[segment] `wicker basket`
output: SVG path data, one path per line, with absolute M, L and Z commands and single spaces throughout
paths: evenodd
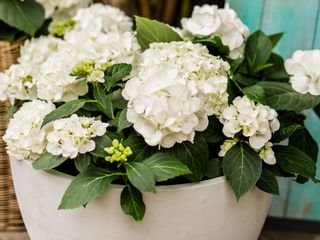
M 2 140 L 6 127 L 6 122 L 5 115 L 9 106 L 9 103 L 1 103 L 0 106 L 0 231 L 23 231 L 25 230 L 15 195 L 12 181 L 11 176 L 9 161 L 8 157 L 5 150 L 5 144 Z M 16 62 L 20 52 L 20 47 L 23 42 L 26 38 L 22 37 L 15 41 L 11 43 L 3 41 L 0 41 L 0 71 L 3 71 Z

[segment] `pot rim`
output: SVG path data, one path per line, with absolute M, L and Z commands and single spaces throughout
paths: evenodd
M 203 187 L 207 186 L 211 186 L 227 182 L 225 176 L 221 176 L 216 178 L 205 180 L 203 180 L 199 182 L 193 183 L 187 183 L 168 185 L 156 186 L 156 192 L 160 191 L 177 190 Z M 47 173 L 54 176 L 61 178 L 68 181 L 72 181 L 75 177 L 70 175 L 51 169 L 49 170 L 41 171 L 39 172 Z M 26 160 L 17 160 L 13 158 L 10 160 L 15 161 L 17 161 L 22 162 L 32 169 L 34 171 L 40 171 L 38 170 L 33 169 L 32 165 L 32 161 Z M 109 188 L 110 189 L 119 190 L 123 189 L 125 185 L 117 184 L 111 184 Z

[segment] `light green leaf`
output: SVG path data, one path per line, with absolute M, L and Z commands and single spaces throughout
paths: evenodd
M 265 93 L 263 88 L 259 85 L 252 85 L 254 86 L 247 87 L 242 89 L 243 93 L 250 99 L 256 102 L 261 103 L 265 103 L 266 99 Z
M 39 170 L 48 170 L 54 168 L 58 166 L 67 160 L 67 158 L 65 157 L 59 156 L 55 156 L 49 153 L 44 153 L 35 161 L 34 161 L 32 165 L 34 169 Z
M 113 119 L 114 117 L 114 109 L 110 96 L 107 95 L 105 90 L 104 89 L 102 84 L 94 84 L 94 90 L 93 88 L 94 97 L 96 100 L 98 109 L 102 111 L 108 118 Z
M 91 156 L 88 154 L 80 154 L 74 159 L 75 163 L 75 166 L 79 172 L 83 172 L 89 167 L 91 160 Z
M 44 21 L 44 10 L 42 6 L 34 0 L 27 0 L 23 1 L 19 0 L 0 0 L 0 20 L 12 27 L 16 28 L 21 31 L 27 33 L 33 37 L 36 31 L 40 28 Z
M 118 129 L 118 131 L 122 131 L 122 130 L 127 128 L 131 126 L 132 124 L 129 122 L 128 122 L 126 117 L 127 113 L 127 108 L 126 108 L 122 110 L 119 116 Z
M 132 185 L 139 189 L 141 191 L 151 192 L 155 192 L 155 178 L 153 173 L 152 170 L 141 163 L 137 162 L 131 162 L 133 163 L 128 163 L 125 165 L 128 178 Z
M 83 172 L 78 175 L 71 183 L 67 189 L 62 199 L 59 209 L 72 209 L 86 205 L 89 202 L 95 199 L 105 192 L 110 185 L 120 174 L 115 172 L 112 172 L 106 169 L 94 167 L 95 168 L 89 168 Z
M 247 144 L 240 141 L 230 149 L 226 154 L 224 158 L 222 163 L 223 171 L 226 177 L 236 196 L 237 200 L 247 192 L 251 190 L 255 186 L 261 175 L 262 169 L 262 161 L 257 153 Z
M 261 31 L 257 31 L 251 35 L 248 39 L 246 43 L 245 50 L 245 55 L 247 59 L 251 71 L 255 73 L 259 71 L 259 68 L 267 63 L 268 60 L 271 54 L 272 48 L 272 43 L 270 39 Z
M 151 43 L 156 42 L 165 42 L 180 41 L 184 40 L 178 35 L 180 34 L 177 33 L 168 26 L 167 25 L 156 20 L 152 20 L 145 18 L 136 16 L 135 18 L 137 29 L 136 28 L 137 34 L 137 39 L 142 49 L 143 50 L 147 49 Z
M 98 137 L 94 139 L 96 146 L 95 150 L 89 153 L 91 154 L 97 157 L 99 157 L 104 158 L 109 155 L 105 152 L 104 148 L 109 147 L 112 145 L 112 139 L 106 135 L 105 135 L 101 137 Z
M 258 188 L 263 191 L 272 194 L 279 195 L 279 188 L 277 180 L 274 174 L 270 171 L 266 169 L 263 169 L 261 175 L 261 176 L 256 185 L 257 185 Z
M 121 196 L 121 205 L 123 212 L 131 216 L 137 221 L 141 221 L 143 218 L 145 214 L 146 210 L 145 203 L 144 205 L 142 194 L 138 189 L 131 185 L 127 185 L 122 191 Z
M 47 115 L 46 116 L 44 119 L 42 126 L 43 126 L 51 122 L 61 118 L 68 117 L 83 107 L 88 100 L 84 99 L 79 99 L 75 100 L 65 103 Z
M 312 158 L 302 151 L 297 148 L 290 146 L 274 146 L 273 148 L 273 152 L 274 150 L 277 161 L 277 162 L 281 167 L 281 168 L 287 172 L 295 174 L 298 174 L 304 177 L 312 179 L 315 178 L 316 172 L 316 167 L 315 163 L 312 159 Z
M 186 164 L 193 173 L 185 176 L 189 179 L 194 182 L 201 181 L 203 176 L 204 171 L 207 166 L 209 157 L 208 146 L 205 138 L 201 136 L 197 136 L 194 141 L 194 143 L 188 142 L 186 141 L 180 144 L 175 144 L 175 146 L 166 151 L 171 154 L 176 158 Z
M 157 153 L 141 162 L 144 165 L 151 169 L 154 175 L 157 182 L 165 181 L 172 178 L 183 175 L 190 174 L 192 173 L 187 166 L 177 159 L 173 157 L 169 154 L 163 153 Z

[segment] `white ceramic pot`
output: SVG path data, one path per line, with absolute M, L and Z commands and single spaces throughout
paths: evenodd
M 88 204 L 86 208 L 81 208 L 73 210 L 56 210 L 64 192 L 72 178 L 68 176 L 53 171 L 49 173 L 34 170 L 29 162 L 12 160 L 11 163 L 14 183 L 20 208 L 29 234 L 32 240 L 235 240 L 257 240 L 268 211 L 271 202 L 272 196 L 255 188 L 237 202 L 234 195 L 224 177 L 209 180 L 196 184 L 186 184 L 157 187 L 157 193 L 143 193 L 144 199 L 147 209 L 146 215 L 142 222 L 137 223 L 129 216 L 123 213 L 120 206 L 120 195 L 122 187 L 117 185 L 112 185 L 108 191 L 96 200 Z

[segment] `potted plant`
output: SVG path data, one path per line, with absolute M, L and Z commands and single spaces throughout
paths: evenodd
M 267 36 L 260 30 L 249 36 L 249 31 L 232 9 L 206 5 L 194 9 L 192 17 L 182 19 L 182 29 L 174 28 L 157 21 L 136 17 L 136 29 L 132 31 L 133 21 L 117 8 L 96 4 L 79 10 L 71 20 L 73 24 L 51 29 L 61 38 L 50 36 L 36 39 L 25 45 L 19 63 L 0 76 L 2 90 L 0 96 L 10 99 L 14 106 L 19 108 L 11 120 L 4 138 L 11 161 L 15 186 L 25 223 L 32 239 L 118 239 L 152 239 L 226 239 L 253 240 L 257 239 L 268 210 L 273 194 L 279 194 L 276 176 L 293 177 L 299 182 L 311 180 L 317 183 L 314 156 L 304 149 L 293 136 L 297 131 L 311 138 L 304 126 L 301 111 L 316 106 L 320 101 L 319 97 L 294 91 L 289 82 L 283 59 L 271 50 L 281 38 L 281 34 Z

